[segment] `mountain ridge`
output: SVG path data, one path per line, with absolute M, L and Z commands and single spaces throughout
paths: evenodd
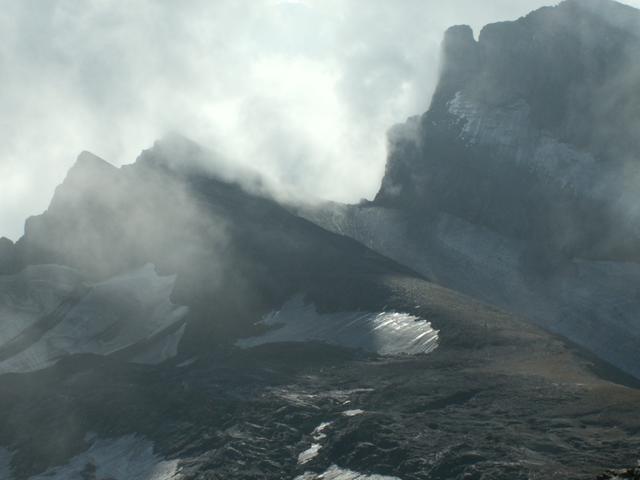
M 556 7 L 546 7 L 516 21 L 485 26 L 477 43 L 469 27 L 455 26 L 445 34 L 441 75 L 429 111 L 418 119 L 410 119 L 405 127 L 393 127 L 389 142 L 390 152 L 383 183 L 373 203 L 429 210 L 440 209 L 521 239 L 530 239 L 533 247 L 542 248 L 549 254 L 607 259 L 640 259 L 640 216 L 635 201 L 640 183 L 639 146 L 635 128 L 640 122 L 632 85 L 640 81 L 640 71 L 628 52 L 640 50 L 640 37 L 631 38 L 608 26 L 602 15 L 585 15 L 580 2 L 565 2 Z M 633 12 L 640 25 L 640 10 Z M 614 2 L 595 2 L 603 7 Z

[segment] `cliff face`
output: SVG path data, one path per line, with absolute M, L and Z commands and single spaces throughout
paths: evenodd
M 545 256 L 639 259 L 640 213 L 637 206 L 640 195 L 640 140 L 636 134 L 640 125 L 640 98 L 636 93 L 640 80 L 640 67 L 636 62 L 640 48 L 640 11 L 608 0 L 567 0 L 558 6 L 543 8 L 517 21 L 487 25 L 475 41 L 470 27 L 455 26 L 445 34 L 440 82 L 428 112 L 390 131 L 390 156 L 382 185 L 375 201 L 378 205 L 399 207 L 418 216 L 441 210 L 525 242 Z

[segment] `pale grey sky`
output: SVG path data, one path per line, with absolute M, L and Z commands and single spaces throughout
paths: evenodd
M 385 132 L 390 126 L 427 109 L 437 73 L 439 45 L 444 29 L 453 24 L 471 24 L 477 32 L 485 23 L 518 18 L 533 9 L 558 2 L 531 0 L 137 0 L 89 0 L 82 2 L 71 0 L 0 0 L 0 131 L 0 234 L 16 240 L 22 233 L 24 218 L 45 210 L 52 195 L 80 151 L 89 150 L 115 164 L 132 163 L 140 151 L 168 131 L 176 131 L 217 150 L 235 162 L 255 168 L 280 183 L 299 192 L 337 201 L 355 201 L 375 194 L 385 165 Z M 625 2 L 640 7 L 640 0 Z

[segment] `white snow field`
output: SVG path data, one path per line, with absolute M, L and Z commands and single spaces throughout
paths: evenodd
M 90 478 L 116 480 L 178 480 L 182 478 L 178 468 L 178 460 L 167 461 L 157 456 L 153 450 L 153 443 L 141 437 L 131 435 L 113 439 L 96 439 L 87 451 L 74 457 L 65 465 L 53 468 L 31 478 L 30 480 L 83 480 Z
M 303 297 L 299 295 L 289 300 L 282 308 L 267 315 L 260 323 L 271 328 L 264 335 L 240 340 L 236 343 L 244 349 L 270 343 L 295 342 L 317 342 L 367 351 L 383 355 L 407 354 L 411 355 L 431 353 L 438 345 L 438 331 L 434 330 L 430 322 L 405 313 L 389 312 L 345 312 L 324 314 L 318 313 L 314 304 L 304 304 Z
M 135 360 L 144 363 L 159 363 L 175 355 L 182 334 L 187 307 L 174 305 L 170 299 L 176 276 L 158 276 L 151 264 L 96 284 L 85 284 L 78 273 L 71 269 L 56 265 L 29 267 L 19 274 L 0 276 L 0 374 L 30 372 L 51 366 L 63 357 L 74 354 L 90 354 L 107 355 L 140 345 Z
M 396 477 L 377 475 L 376 474 L 370 475 L 363 474 L 340 468 L 340 467 L 333 465 L 326 471 L 324 473 L 318 474 L 308 472 L 295 478 L 294 480 L 401 480 Z

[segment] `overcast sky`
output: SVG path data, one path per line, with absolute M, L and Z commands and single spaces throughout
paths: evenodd
M 218 151 L 232 161 L 249 165 L 299 192 L 337 201 L 355 201 L 376 194 L 385 165 L 385 132 L 390 126 L 427 109 L 437 73 L 439 45 L 444 30 L 452 24 L 471 24 L 476 32 L 486 23 L 515 18 L 555 1 L 521 0 L 126 0 L 0 0 L 0 234 L 16 240 L 22 233 L 25 217 L 45 210 L 56 185 L 60 183 L 80 151 L 89 150 L 115 164 L 132 163 L 141 150 L 169 131 L 179 132 Z M 626 2 L 640 7 L 640 0 Z

